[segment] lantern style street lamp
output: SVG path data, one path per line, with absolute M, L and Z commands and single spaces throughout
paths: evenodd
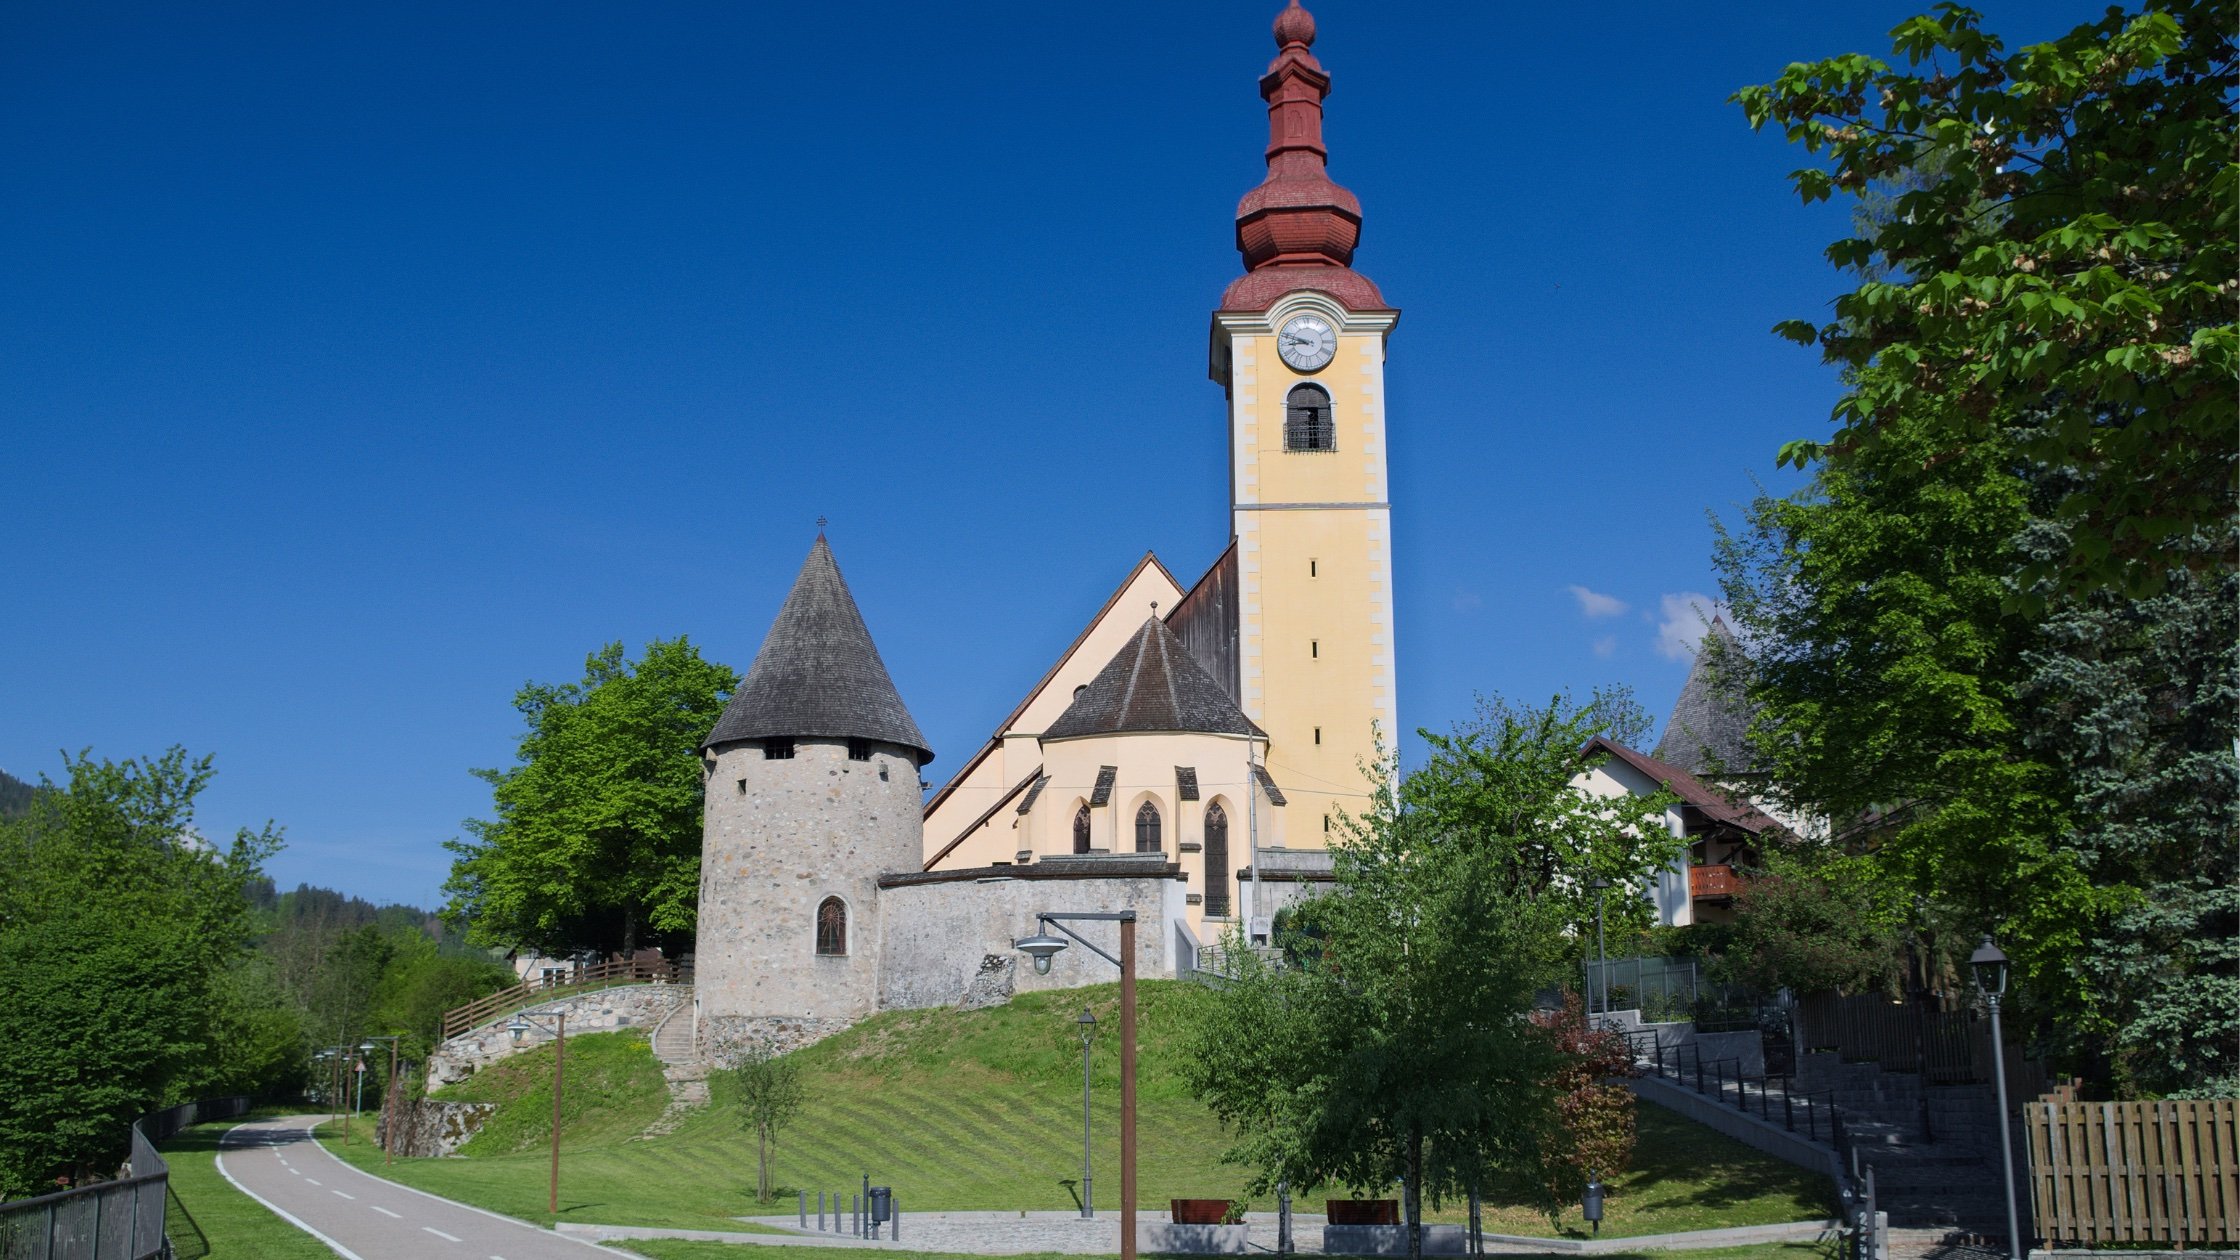
M 566 1012 L 548 1011 L 519 1011 L 507 1026 L 512 1043 L 518 1047 L 532 1028 L 554 1033 L 556 1039 L 555 1077 L 548 1204 L 548 1214 L 556 1216 L 559 1178 L 561 1117 L 564 1063 Z M 547 1015 L 555 1022 L 549 1024 L 543 1021 Z
M 2015 1190 L 2004 1047 L 2001 1025 L 2001 1001 L 2006 990 L 2009 973 L 2008 958 L 1996 945 L 1988 933 L 1969 959 L 1978 990 L 1984 996 L 1990 1015 L 1992 1050 L 1998 1110 L 1998 1123 L 2004 1176 L 2003 1183 L 2008 1229 L 2008 1253 L 2011 1260 L 2021 1260 L 2021 1246 Z
M 1082 1218 L 1093 1219 L 1093 1175 L 1091 1159 L 1091 1044 L 1098 1024 L 1092 1012 L 1086 1006 L 1076 1022 L 1083 1050 L 1083 1095 L 1084 1117 L 1082 1197 Z
M 1136 1260 L 1136 947 L 1137 912 L 1129 910 L 1110 912 L 1045 912 L 1037 914 L 1037 934 L 1015 940 L 1013 946 L 1031 957 L 1037 974 L 1048 975 L 1053 957 L 1068 946 L 1068 937 L 1120 969 L 1121 1141 L 1121 1219 L 1120 1260 Z M 1119 953 L 1116 957 L 1065 927 L 1064 922 L 1113 921 L 1119 925 Z

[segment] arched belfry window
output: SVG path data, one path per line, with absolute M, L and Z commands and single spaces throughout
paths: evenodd
M 845 905 L 838 897 L 827 897 L 818 907 L 815 924 L 815 953 L 824 956 L 840 956 L 847 954 L 847 913 Z
M 1136 851 L 1140 853 L 1163 852 L 1160 813 L 1151 801 L 1144 801 L 1135 815 Z
M 1084 804 L 1078 808 L 1073 820 L 1072 830 L 1073 840 L 1073 852 L 1078 853 L 1089 853 L 1091 845 L 1091 816 L 1088 806 Z
M 1335 431 L 1330 395 L 1320 387 L 1312 384 L 1302 384 L 1292 388 L 1287 397 L 1284 437 L 1286 451 L 1330 452 L 1335 450 Z
M 1217 801 L 1208 805 L 1204 818 L 1204 914 L 1213 917 L 1227 917 L 1230 913 L 1230 880 L 1228 846 L 1228 821 L 1222 805 Z

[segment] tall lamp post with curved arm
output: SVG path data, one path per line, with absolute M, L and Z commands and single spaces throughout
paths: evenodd
M 2020 1238 L 2011 1144 L 2011 1129 L 2005 1068 L 2005 1054 L 2000 1020 L 2001 1002 L 2007 987 L 2009 960 L 1987 933 L 1969 959 L 1979 993 L 1985 998 L 1990 1018 L 1991 1052 L 1993 1057 L 2008 1235 L 2008 1252 L 2011 1260 L 2020 1260 L 2024 1249 Z
M 548 1199 L 548 1214 L 556 1217 L 559 1175 L 561 1112 L 564 1065 L 566 1012 L 562 1011 L 519 1011 L 507 1026 L 512 1043 L 518 1045 L 532 1028 L 554 1033 L 556 1040 L 556 1049 L 550 1173 Z M 554 1022 L 549 1025 L 543 1021 L 549 1015 Z
M 1048 974 L 1054 957 L 1069 946 L 1068 938 L 1118 967 L 1121 975 L 1120 1009 L 1121 1067 L 1121 1183 L 1120 1260 L 1136 1260 L 1136 979 L 1135 956 L 1137 914 L 1133 910 L 1112 912 L 1038 913 L 1036 935 L 1014 940 L 1014 947 L 1029 955 L 1038 974 Z M 1065 922 L 1112 921 L 1119 925 L 1119 952 L 1117 958 L 1064 926 Z

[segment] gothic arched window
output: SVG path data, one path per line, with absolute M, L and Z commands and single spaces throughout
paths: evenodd
M 1286 451 L 1330 452 L 1335 450 L 1335 430 L 1330 395 L 1317 385 L 1302 384 L 1292 388 L 1287 397 L 1284 443 Z
M 1227 917 L 1230 913 L 1230 873 L 1228 867 L 1228 823 L 1225 812 L 1218 801 L 1208 805 L 1204 819 L 1204 914 L 1213 917 Z
M 828 897 L 818 907 L 815 925 L 815 953 L 826 956 L 840 956 L 847 954 L 847 913 L 844 903 L 837 897 Z
M 1083 804 L 1077 811 L 1072 825 L 1073 849 L 1074 853 L 1089 853 L 1091 844 L 1091 818 L 1089 808 Z
M 1152 802 L 1145 801 L 1135 815 L 1136 851 L 1140 853 L 1163 852 L 1160 813 Z

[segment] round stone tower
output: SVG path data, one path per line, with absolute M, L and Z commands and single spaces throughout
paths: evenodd
M 786 1049 L 842 1029 L 878 1008 L 881 976 L 880 874 L 920 870 L 923 857 L 920 769 L 932 756 L 893 684 L 821 533 L 741 686 L 702 746 L 706 785 L 696 953 L 698 1036 L 704 1056 L 726 1062 L 750 1044 Z

